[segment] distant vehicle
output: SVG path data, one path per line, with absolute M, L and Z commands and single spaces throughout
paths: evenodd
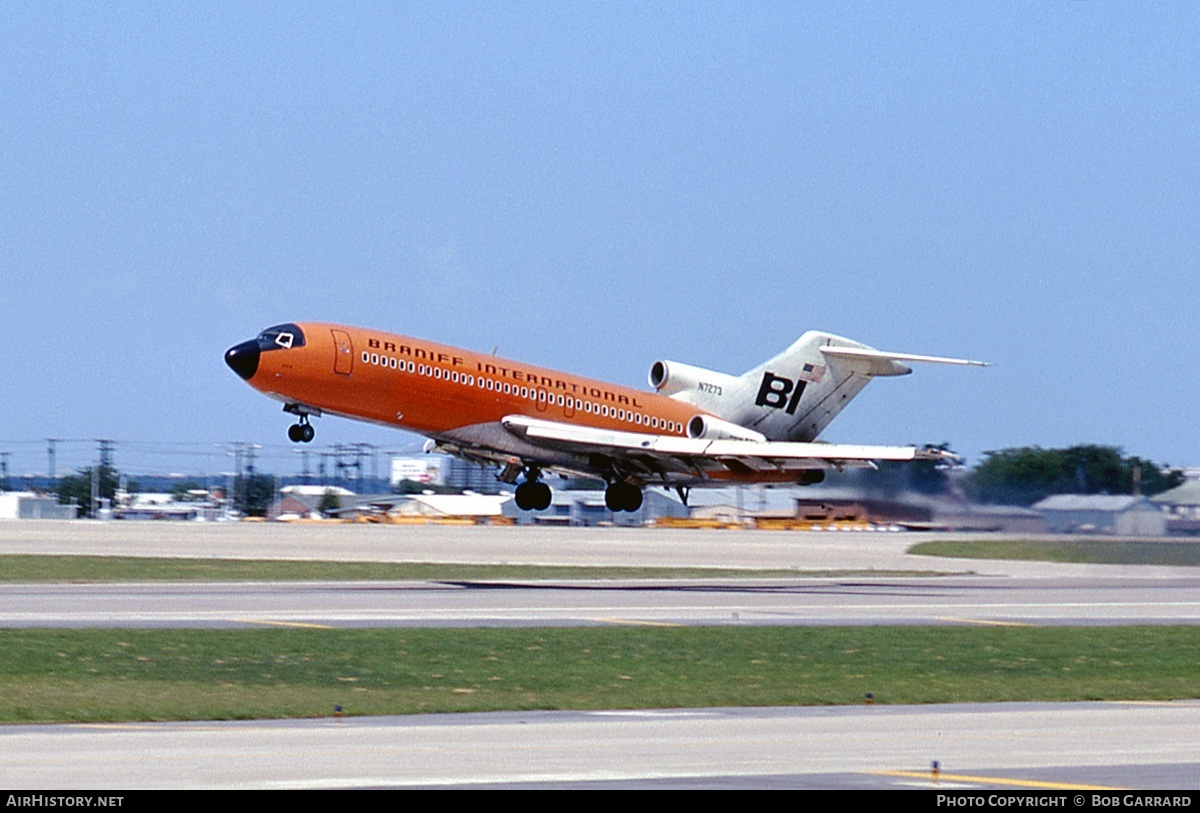
M 818 483 L 827 470 L 874 466 L 874 461 L 943 460 L 954 456 L 932 448 L 825 444 L 814 442 L 823 429 L 873 377 L 910 374 L 906 361 L 985 366 L 984 362 L 886 352 L 828 333 L 809 331 L 783 352 L 738 377 L 664 359 L 651 365 L 647 392 L 431 342 L 365 329 L 318 322 L 274 326 L 225 352 L 226 363 L 254 388 L 279 401 L 299 419 L 287 431 L 293 442 L 310 442 L 315 434 L 309 418 L 326 413 L 415 431 L 430 438 L 425 449 L 446 452 L 482 465 L 500 465 L 502 482 L 517 484 L 515 500 L 524 511 L 548 508 L 552 491 L 540 478 L 548 472 L 605 479 L 607 504 L 612 511 L 636 511 L 642 503 L 642 488 L 653 484 L 676 489 L 685 503 L 690 487 L 735 482 Z

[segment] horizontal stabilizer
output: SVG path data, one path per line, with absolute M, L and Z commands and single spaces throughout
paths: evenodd
M 989 363 L 980 361 L 880 351 L 875 349 L 828 346 L 821 346 L 819 349 L 824 355 L 850 359 L 863 359 L 885 361 L 940 363 L 944 364 L 963 365 L 987 367 Z

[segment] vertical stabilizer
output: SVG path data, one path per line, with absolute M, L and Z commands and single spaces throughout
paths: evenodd
M 877 375 L 895 376 L 910 373 L 911 368 L 883 355 L 866 357 L 838 355 L 822 351 L 841 349 L 879 353 L 866 345 L 828 333 L 810 330 L 782 353 L 746 373 L 741 377 L 746 395 L 738 423 L 756 430 L 773 440 L 813 441 L 843 408 Z
M 808 331 L 783 352 L 737 378 L 670 362 L 656 362 L 649 380 L 660 392 L 690 403 L 736 425 L 752 430 L 771 441 L 814 441 L 825 428 L 874 377 L 907 375 L 913 371 L 904 361 L 986 366 L 983 362 L 880 351 L 850 339 L 819 331 Z

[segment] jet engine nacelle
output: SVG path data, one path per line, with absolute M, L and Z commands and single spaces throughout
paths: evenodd
M 707 395 L 719 396 L 738 382 L 738 378 L 726 374 L 673 361 L 659 360 L 652 365 L 649 374 L 649 383 L 661 394 L 669 396 L 689 391 Z
M 744 440 L 760 442 L 768 440 L 763 434 L 736 424 L 707 415 L 696 415 L 687 423 L 687 433 L 690 438 L 697 439 L 711 439 Z

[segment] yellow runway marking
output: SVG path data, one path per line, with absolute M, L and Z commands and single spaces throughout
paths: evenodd
M 871 772 L 875 775 L 922 779 L 933 782 L 944 781 L 971 782 L 971 783 L 997 785 L 1035 789 L 1113 791 L 1126 790 L 1126 788 L 1053 782 L 1033 780 L 1014 779 L 941 773 L 935 775 L 931 772 L 893 771 Z
M 994 626 L 1017 627 L 1032 627 L 1036 625 L 1020 622 L 994 621 L 951 617 L 943 617 L 936 619 L 944 622 L 981 625 Z
M 645 626 L 674 628 L 685 626 L 677 623 L 645 621 L 629 619 L 609 618 L 596 618 L 591 620 L 598 623 L 605 623 L 621 625 Z
M 233 619 L 240 623 L 256 624 L 260 625 L 290 627 L 317 629 L 338 629 L 335 626 L 301 622 L 296 622 L 276 621 L 264 619 Z

